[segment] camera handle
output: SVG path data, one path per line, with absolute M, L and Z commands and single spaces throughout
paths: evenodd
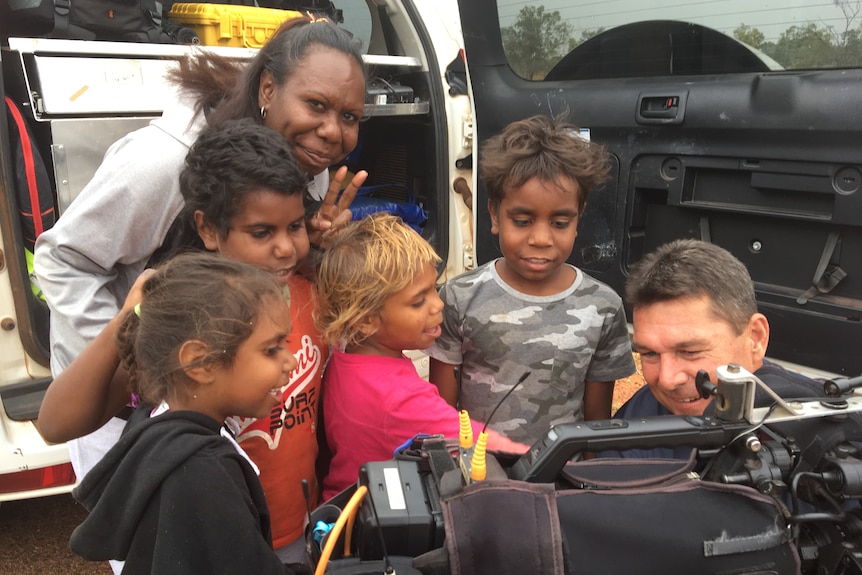
M 758 413 L 754 406 L 756 389 L 760 387 L 776 404 L 771 407 L 762 409 L 771 411 L 770 416 L 795 418 L 801 415 L 801 406 L 800 402 L 789 403 L 779 396 L 756 376 L 737 364 L 733 363 L 717 367 L 716 373 L 718 381 L 715 390 L 714 413 L 716 418 L 728 422 L 746 422 L 750 424 L 758 424 L 766 413 Z

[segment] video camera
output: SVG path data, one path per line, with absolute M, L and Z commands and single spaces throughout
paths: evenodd
M 825 381 L 823 395 L 780 396 L 747 370 L 732 364 L 719 367 L 714 385 L 705 372 L 698 375 L 698 389 L 703 397 L 715 396 L 709 416 L 674 416 L 582 422 L 555 426 L 523 456 L 512 461 L 488 458 L 488 479 L 472 483 L 463 470 L 463 450 L 439 437 L 419 437 L 390 461 L 364 464 L 357 489 L 366 494 L 356 508 L 348 541 L 341 547 L 355 554 L 353 573 L 383 573 L 386 557 L 400 556 L 399 572 L 442 573 L 578 572 L 591 573 L 590 564 L 603 566 L 607 572 L 684 573 L 699 572 L 840 574 L 862 573 L 862 396 L 856 393 L 862 378 Z M 690 461 L 583 458 L 588 453 L 682 446 L 693 448 Z M 339 560 L 332 560 L 326 573 L 339 573 Z M 532 553 L 525 565 L 519 564 L 521 556 Z

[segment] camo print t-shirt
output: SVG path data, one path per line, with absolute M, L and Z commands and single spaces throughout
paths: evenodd
M 544 435 L 552 425 L 583 420 L 584 381 L 611 381 L 631 375 L 635 370 L 622 300 L 612 289 L 578 270 L 576 279 L 567 290 L 551 296 L 531 296 L 518 292 L 503 281 L 496 271 L 495 262 L 489 263 L 453 278 L 442 287 L 440 294 L 444 304 L 442 334 L 426 353 L 439 361 L 462 366 L 460 408 L 466 409 L 474 420 L 484 421 L 504 395 L 528 371 L 527 379 L 498 409 L 489 426 L 516 441 L 532 444 Z

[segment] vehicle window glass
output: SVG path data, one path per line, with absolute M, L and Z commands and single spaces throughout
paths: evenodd
M 862 61 L 862 0 L 714 0 L 672 3 L 649 0 L 545 0 L 541 3 L 522 1 L 498 0 L 499 21 L 505 53 L 510 66 L 522 79 L 547 80 L 694 75 L 723 73 L 860 67 Z
M 371 17 L 367 3 L 363 0 L 339 0 L 335 3 L 337 8 L 341 11 L 342 19 L 341 26 L 352 33 L 356 37 L 362 40 L 362 48 L 364 53 L 368 53 L 372 29 L 372 24 Z

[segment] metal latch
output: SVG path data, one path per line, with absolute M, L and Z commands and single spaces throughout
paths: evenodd
M 641 94 L 638 99 L 637 110 L 637 122 L 643 124 L 679 124 L 683 122 L 687 92 L 680 93 Z

